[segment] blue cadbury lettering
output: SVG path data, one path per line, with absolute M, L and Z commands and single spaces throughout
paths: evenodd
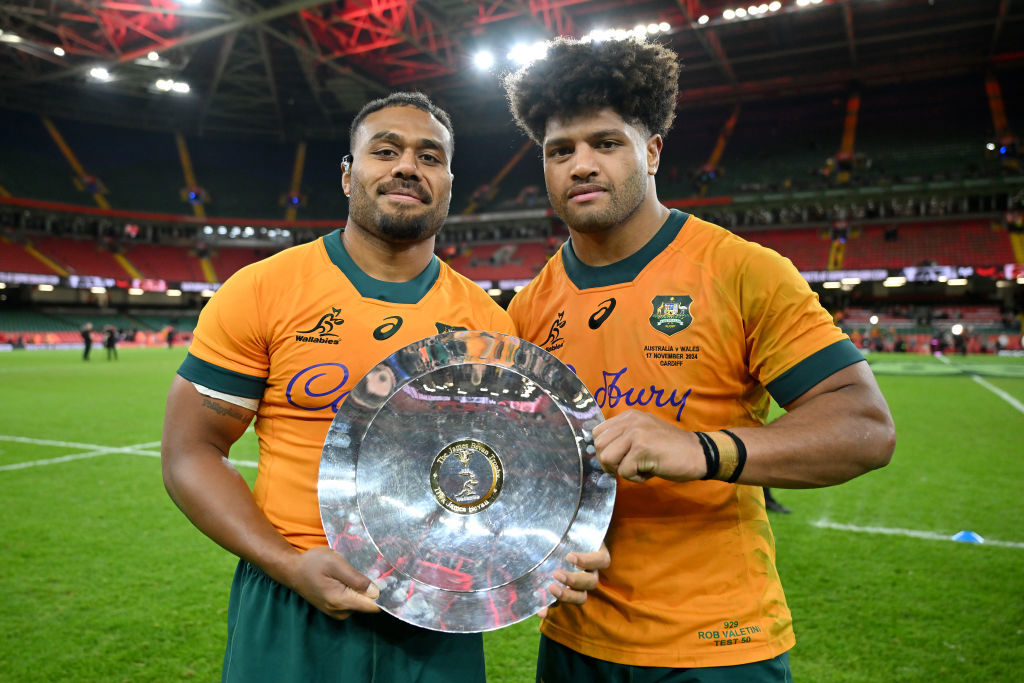
M 349 379 L 349 372 L 346 366 L 338 363 L 321 363 L 306 368 L 297 373 L 289 382 L 286 389 L 286 399 L 292 405 L 301 409 L 311 411 L 322 410 L 330 407 L 333 413 L 337 412 L 339 403 L 346 397 L 349 391 L 338 392 L 342 389 Z M 322 388 L 325 384 L 331 388 L 319 392 L 312 387 L 313 383 L 326 377 L 326 382 L 317 382 Z M 293 389 L 300 383 L 303 394 L 294 397 Z M 319 401 L 306 401 L 303 399 L 322 399 L 326 397 L 331 398 L 326 404 Z
M 619 386 L 619 380 L 629 369 L 625 367 L 616 372 L 602 371 L 604 385 L 596 390 L 593 395 L 599 406 L 604 407 L 615 408 L 621 400 L 628 406 L 647 406 L 653 401 L 656 407 L 674 406 L 678 408 L 675 418 L 677 422 L 681 420 L 681 414 L 693 388 L 689 389 L 679 398 L 674 388 L 665 399 L 665 390 L 654 386 L 637 388 L 627 386 L 623 388 Z

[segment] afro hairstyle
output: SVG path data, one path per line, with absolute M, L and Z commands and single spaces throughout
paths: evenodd
M 547 123 L 552 117 L 565 118 L 608 107 L 615 111 L 629 124 L 643 128 L 647 134 L 666 135 L 674 118 L 678 83 L 679 66 L 674 52 L 661 45 L 634 39 L 595 42 L 559 37 L 549 43 L 546 57 L 507 75 L 503 82 L 513 116 L 518 126 L 536 143 L 542 144 Z

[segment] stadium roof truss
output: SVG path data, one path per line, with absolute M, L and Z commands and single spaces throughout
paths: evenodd
M 192 133 L 223 132 L 291 138 L 343 137 L 352 114 L 368 99 L 398 89 L 422 89 L 452 111 L 462 132 L 489 132 L 509 125 L 497 76 L 508 67 L 500 60 L 515 39 L 530 43 L 560 35 L 580 36 L 598 28 L 626 28 L 665 21 L 671 28 L 655 38 L 674 47 L 683 62 L 680 100 L 683 107 L 728 104 L 805 92 L 847 89 L 851 83 L 880 83 L 1020 67 L 1024 60 L 1023 0 L 822 0 L 816 3 L 779 2 L 779 9 L 726 20 L 724 10 L 742 7 L 726 0 L 301 0 L 280 3 L 263 0 L 204 0 L 194 3 L 165 0 L 30 0 L 0 4 L 0 106 L 83 120 Z M 486 47 L 499 54 L 499 62 L 489 74 L 473 70 L 473 53 Z M 188 95 L 153 88 L 159 78 L 189 83 Z M 111 76 L 105 83 L 88 78 L 94 67 L 104 67 Z

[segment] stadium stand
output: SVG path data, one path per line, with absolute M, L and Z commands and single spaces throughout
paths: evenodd
M 142 273 L 146 278 L 156 278 L 173 281 L 204 281 L 203 273 L 198 260 L 193 251 L 181 246 L 146 244 L 135 244 L 126 250 L 126 255 L 131 261 Z
M 827 266 L 830 242 L 828 232 L 813 228 L 750 230 L 738 233 L 743 238 L 774 250 L 790 259 L 799 270 L 823 270 Z
M 1014 255 L 1008 232 L 1000 226 L 993 228 L 991 221 L 977 220 L 926 222 L 864 226 L 853 232 L 848 240 L 843 267 L 848 268 L 897 268 L 920 265 L 929 262 L 948 265 L 987 266 L 1014 262 Z
M 274 251 L 267 249 L 218 247 L 210 256 L 214 271 L 221 282 L 225 280 L 241 268 L 271 255 Z
M 72 274 L 119 278 L 123 278 L 131 275 L 115 259 L 111 251 L 93 241 L 62 238 L 47 236 L 39 236 L 32 239 L 34 247 Z
M 519 242 L 517 243 L 501 243 L 479 244 L 465 249 L 454 257 L 448 260 L 449 265 L 464 275 L 475 280 L 528 279 L 536 275 L 546 262 L 549 255 L 549 249 L 543 242 Z
M 24 244 L 15 242 L 7 238 L 0 238 L 0 271 L 24 273 L 54 273 L 51 269 L 27 250 Z

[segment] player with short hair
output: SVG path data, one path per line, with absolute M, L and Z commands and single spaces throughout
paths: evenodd
M 356 117 L 341 180 L 351 200 L 347 227 L 244 268 L 223 285 L 202 311 L 189 352 L 171 386 L 165 419 L 162 451 L 164 482 L 173 500 L 200 530 L 240 558 L 230 595 L 224 681 L 482 681 L 485 675 L 480 634 L 447 634 L 411 626 L 378 611 L 378 588 L 329 547 L 319 515 L 317 484 L 322 447 L 334 414 L 361 377 L 387 356 L 413 342 L 451 329 L 480 329 L 515 334 L 509 316 L 476 284 L 453 271 L 433 254 L 434 237 L 446 219 L 451 195 L 453 138 L 449 117 L 420 93 L 398 93 L 370 103 Z M 259 445 L 258 474 L 252 491 L 226 459 L 232 445 L 254 419 Z M 555 578 L 566 584 L 551 591 L 562 600 L 581 600 L 596 581 L 594 573 L 561 573 Z M 581 563 L 588 568 L 601 568 L 599 552 Z
M 800 488 L 836 484 L 888 463 L 896 436 L 888 408 L 862 355 L 837 328 L 792 263 L 776 253 L 659 202 L 655 184 L 663 143 L 674 117 L 678 72 L 675 54 L 665 47 L 636 40 L 591 42 L 557 38 L 542 59 L 506 77 L 505 86 L 517 124 L 541 146 L 548 197 L 572 235 L 541 273 L 512 300 L 509 310 L 523 338 L 538 343 L 575 369 L 609 419 L 594 430 L 597 455 L 604 468 L 620 476 L 613 518 L 606 540 L 612 561 L 585 605 L 557 605 L 542 625 L 538 681 L 791 681 L 787 653 L 796 640 L 775 562 L 775 549 L 761 486 Z M 765 426 L 772 396 L 789 412 Z

